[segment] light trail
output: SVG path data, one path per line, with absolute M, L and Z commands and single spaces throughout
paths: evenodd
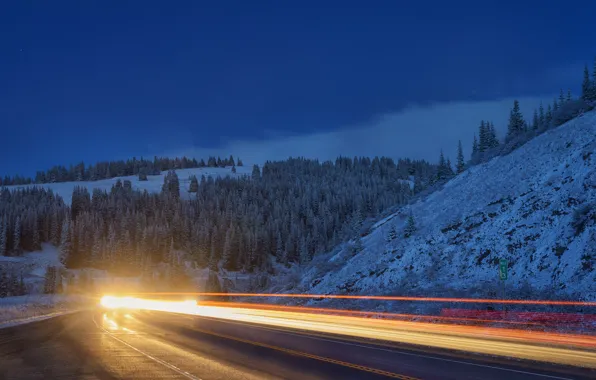
M 103 297 L 101 303 L 104 307 L 152 310 L 194 315 L 234 321 L 323 333 L 344 335 L 359 338 L 372 339 L 451 349 L 493 355 L 592 368 L 596 368 L 596 336 L 576 334 L 566 334 L 518 329 L 396 320 L 375 319 L 343 315 L 330 315 L 300 311 L 293 311 L 244 307 L 232 307 L 197 305 L 194 301 L 181 301 L 181 302 L 132 298 Z
M 435 315 L 427 315 L 365 311 L 345 309 L 318 308 L 312 307 L 261 304 L 219 301 L 201 301 L 200 306 L 209 306 L 239 308 L 265 309 L 281 311 L 294 311 L 310 313 L 318 313 L 336 315 L 348 315 L 361 316 L 367 318 L 376 318 L 404 320 L 411 320 L 444 321 L 449 322 L 480 323 L 509 324 L 513 325 L 536 326 L 541 326 L 540 324 L 532 322 L 518 321 L 512 321 L 497 319 L 488 319 L 461 317 L 455 317 Z
M 395 296 L 354 295 L 309 294 L 247 293 L 216 293 L 194 292 L 138 292 L 130 294 L 144 296 L 148 295 L 155 296 L 183 296 L 206 297 L 241 297 L 282 298 L 343 299 L 368 300 L 395 301 L 428 302 L 435 302 L 474 303 L 507 304 L 536 305 L 553 306 L 581 306 L 596 307 L 596 301 L 567 301 L 545 300 L 493 299 L 460 298 L 440 297 L 417 297 Z

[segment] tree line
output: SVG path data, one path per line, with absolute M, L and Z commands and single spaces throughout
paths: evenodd
M 25 252 L 39 249 L 42 242 L 49 242 L 59 248 L 61 261 L 68 268 L 91 268 L 104 269 L 118 275 L 140 275 L 152 284 L 157 268 L 163 279 L 171 284 L 185 283 L 183 253 L 198 268 L 236 270 L 248 272 L 272 272 L 275 266 L 309 262 L 315 255 L 329 250 L 340 242 L 357 236 L 364 221 L 376 217 L 384 210 L 392 206 L 406 204 L 413 194 L 435 183 L 438 177 L 439 167 L 422 160 L 393 160 L 389 158 L 340 157 L 333 162 L 293 158 L 284 161 L 268 162 L 262 167 L 255 165 L 251 175 L 219 178 L 201 176 L 189 201 L 179 194 L 192 188 L 182 189 L 176 170 L 170 170 L 165 177 L 161 193 L 134 190 L 130 181 L 117 181 L 110 191 L 95 189 L 91 194 L 85 187 L 74 187 L 70 207 L 50 190 L 34 187 L 9 191 L 5 187 L 0 194 L 0 255 L 17 256 Z M 414 187 L 409 184 L 412 177 L 416 178 Z
M 156 157 L 152 160 L 131 158 L 127 160 L 107 161 L 102 161 L 92 165 L 87 165 L 83 162 L 67 167 L 59 165 L 55 166 L 45 171 L 38 171 L 35 177 L 31 178 L 18 175 L 12 177 L 6 176 L 0 179 L 0 186 L 22 185 L 79 181 L 94 181 L 118 177 L 138 175 L 141 180 L 146 179 L 148 175 L 158 175 L 163 171 L 180 169 L 210 167 L 227 167 L 244 166 L 241 159 L 236 159 L 231 155 L 227 158 L 210 156 L 207 161 L 184 157 L 178 158 Z
M 491 121 L 482 120 L 479 125 L 478 132 L 474 134 L 471 154 L 469 160 L 465 159 L 461 141 L 458 142 L 456 168 L 455 173 L 461 173 L 468 167 L 485 162 L 496 156 L 508 154 L 528 141 L 549 129 L 559 126 L 583 113 L 593 109 L 596 105 L 596 58 L 591 76 L 587 64 L 584 68 L 580 98 L 574 98 L 569 89 L 566 93 L 561 89 L 558 96 L 545 106 L 542 102 L 533 112 L 531 120 L 525 118 L 520 109 L 519 101 L 515 99 L 509 114 L 507 132 L 503 139 L 499 139 L 496 133 L 494 125 Z

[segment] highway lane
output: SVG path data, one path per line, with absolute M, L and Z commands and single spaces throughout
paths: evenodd
M 382 371 L 386 373 L 422 379 L 504 379 L 512 380 L 531 379 L 596 379 L 596 371 L 525 361 L 521 361 L 429 348 L 414 347 L 410 345 L 400 345 L 356 339 L 327 334 L 314 334 L 309 332 L 201 317 L 151 311 L 145 311 L 134 314 L 135 319 L 141 323 L 156 327 L 177 337 L 183 337 L 192 341 L 215 341 L 228 340 L 241 345 L 255 344 L 289 350 L 298 353 L 308 353 L 321 359 L 328 358 L 345 363 Z
M 275 350 L 235 342 L 224 339 L 201 340 L 196 337 L 186 337 L 151 326 L 136 319 L 112 314 L 104 316 L 102 312 L 82 312 L 0 330 L 0 379 L 180 379 L 219 380 L 296 379 L 383 379 L 387 377 L 364 372 L 360 370 Z
M 583 379 L 594 378 L 595 372 L 582 372 L 543 364 L 515 363 L 468 356 L 453 356 L 444 352 L 433 351 L 421 352 L 410 348 L 385 346 L 324 335 L 169 313 L 143 311 L 129 314 L 119 311 L 104 314 L 99 311 L 78 313 L 0 330 L 0 379 L 44 379 L 53 378 L 76 379 L 278 379 L 384 379 L 388 378 L 449 379 Z

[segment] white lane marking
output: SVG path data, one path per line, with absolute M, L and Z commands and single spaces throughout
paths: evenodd
M 371 343 L 372 346 L 332 339 L 318 337 L 307 334 L 294 333 L 275 328 L 251 325 L 256 328 L 266 330 L 275 331 L 283 334 L 309 338 L 317 340 L 325 341 L 347 345 L 382 351 L 395 353 L 405 355 L 425 358 L 473 366 L 498 370 L 523 374 L 546 378 L 561 380 L 574 380 L 571 378 L 561 377 L 536 373 L 488 365 L 443 358 L 427 355 L 404 352 L 397 349 L 391 349 L 374 346 L 374 343 Z M 226 323 L 241 325 L 247 325 L 240 322 L 230 321 L 226 321 L 215 318 L 218 321 Z
M 193 376 L 193 375 L 161 359 L 155 357 L 141 350 L 118 338 L 97 323 L 94 316 L 92 316 L 93 321 L 98 328 L 108 334 L 112 338 L 130 348 L 148 358 L 168 368 L 189 379 L 194 380 L 202 380 L 201 378 Z

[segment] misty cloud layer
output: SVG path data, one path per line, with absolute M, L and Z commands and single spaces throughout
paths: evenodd
M 427 106 L 410 106 L 401 111 L 384 115 L 368 123 L 338 130 L 311 134 L 278 137 L 264 140 L 231 141 L 223 147 L 214 149 L 190 148 L 175 152 L 169 152 L 169 156 L 182 155 L 201 157 L 216 155 L 241 157 L 245 163 L 262 163 L 268 160 L 277 160 L 300 156 L 322 160 L 333 159 L 339 156 L 387 156 L 395 158 L 405 157 L 437 161 L 441 149 L 454 161 L 458 140 L 462 140 L 467 158 L 470 152 L 474 133 L 477 132 L 480 120 L 493 120 L 500 139 L 505 135 L 509 112 L 514 98 L 493 101 L 441 103 Z M 552 102 L 553 96 L 519 98 L 524 118 L 531 120 L 533 110 L 538 107 L 542 100 L 545 104 Z

